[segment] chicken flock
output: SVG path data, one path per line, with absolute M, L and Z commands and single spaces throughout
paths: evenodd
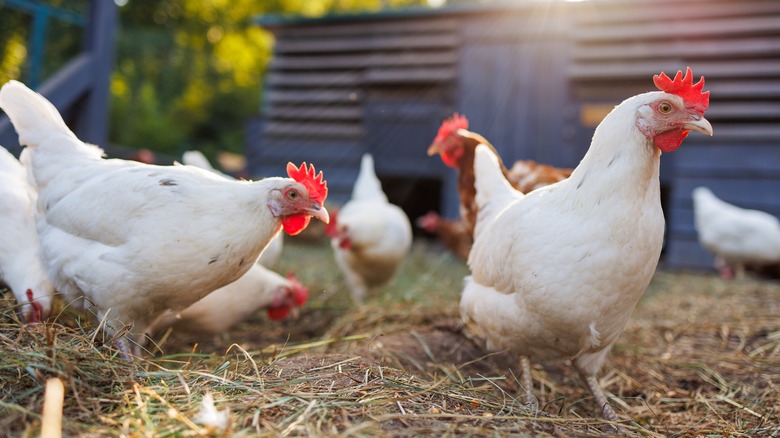
M 20 161 L 0 149 L 0 274 L 15 296 L 21 321 L 40 322 L 50 316 L 55 290 L 70 306 L 93 312 L 126 359 L 140 355 L 148 337 L 169 328 L 200 334 L 221 333 L 264 308 L 271 320 L 296 314 L 310 293 L 292 274 L 284 276 L 271 270 L 282 252 L 282 230 L 291 235 L 301 233 L 313 218 L 323 221 L 337 262 L 354 302 L 362 303 L 370 289 L 389 282 L 410 251 L 413 230 L 404 211 L 389 202 L 375 173 L 372 155 L 364 155 L 350 201 L 329 214 L 325 206 L 328 184 L 313 164 L 287 165 L 287 178 L 271 177 L 256 181 L 238 181 L 215 171 L 199 152 L 186 153 L 181 164 L 161 166 L 103 157 L 102 149 L 79 141 L 48 100 L 13 80 L 0 88 L 0 107 L 8 114 L 25 148 Z M 428 151 L 457 172 L 461 218 L 451 222 L 431 213 L 417 220 L 417 225 L 438 235 L 446 246 L 467 262 L 472 274 L 465 279 L 459 308 L 466 327 L 490 350 L 508 350 L 518 355 L 523 388 L 529 402 L 534 398 L 530 361 L 571 360 L 606 420 L 619 420 L 595 378 L 657 268 L 663 240 L 664 222 L 660 200 L 659 173 L 661 154 L 676 151 L 691 130 L 712 136 L 712 127 L 704 117 L 710 96 L 689 70 L 670 78 L 662 73 L 652 78 L 658 90 L 630 97 L 613 109 L 597 128 L 587 152 L 576 169 L 562 169 L 523 160 L 507 168 L 489 141 L 468 129 L 468 121 L 461 114 L 444 121 Z M 725 265 L 749 263 L 737 236 L 731 245 L 719 246 L 738 222 L 762 245 L 762 262 L 780 259 L 780 226 L 775 218 L 726 205 L 705 188 L 695 191 L 696 221 L 704 246 L 713 251 Z M 704 209 L 721 209 L 723 224 L 707 220 L 714 215 Z

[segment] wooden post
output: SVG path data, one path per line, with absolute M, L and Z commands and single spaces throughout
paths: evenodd
M 79 138 L 86 142 L 101 145 L 106 144 L 108 137 L 108 123 L 110 92 L 110 79 L 114 61 L 114 38 L 117 25 L 118 13 L 117 7 L 113 1 L 99 0 L 91 0 L 89 8 L 89 16 L 84 36 L 84 48 L 91 56 L 92 69 L 91 87 L 82 104 L 79 118 L 74 130 Z

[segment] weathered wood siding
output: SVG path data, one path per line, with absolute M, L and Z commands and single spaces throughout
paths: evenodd
M 586 2 L 528 2 L 505 6 L 451 7 L 432 13 L 354 16 L 348 19 L 294 22 L 274 27 L 278 40 L 264 111 L 249 145 L 256 171 L 271 172 L 288 159 L 316 161 L 326 168 L 338 199 L 344 199 L 356 175 L 358 156 L 366 150 L 382 156 L 379 172 L 404 176 L 428 175 L 444 181 L 442 208 L 450 217 L 457 214 L 457 200 L 452 172 L 424 156 L 424 149 L 435 134 L 440 120 L 455 110 L 467 114 L 472 129 L 483 134 L 495 144 L 506 161 L 528 158 L 561 166 L 575 166 L 586 151 L 600 115 L 629 96 L 654 89 L 651 76 L 663 70 L 671 74 L 690 65 L 696 75 L 705 75 L 712 97 L 707 116 L 716 131 L 712 139 L 694 132 L 679 150 L 662 158 L 662 183 L 667 224 L 666 263 L 672 267 L 709 268 L 712 258 L 699 246 L 693 224 L 691 190 L 703 184 L 730 203 L 780 214 L 780 2 L 773 0 L 602 0 Z
M 427 157 L 424 152 L 443 117 L 452 110 L 451 86 L 456 74 L 456 21 L 451 19 L 419 19 L 363 22 L 343 20 L 337 24 L 316 24 L 274 28 L 277 41 L 267 83 L 263 116 L 252 124 L 248 149 L 251 153 L 250 170 L 254 175 L 276 175 L 283 169 L 282 162 L 310 160 L 327 174 L 332 202 L 342 203 L 347 200 L 357 173 L 361 155 L 366 152 L 374 153 L 377 173 L 381 176 L 415 175 L 429 176 L 431 171 L 444 175 L 445 169 L 437 169 L 435 159 Z

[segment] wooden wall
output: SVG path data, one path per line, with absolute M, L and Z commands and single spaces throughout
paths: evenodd
M 248 152 L 256 174 L 275 174 L 288 159 L 314 161 L 325 169 L 337 202 L 345 200 L 356 174 L 359 155 L 367 150 L 381 156 L 379 174 L 439 178 L 444 185 L 441 209 L 450 216 L 458 215 L 453 173 L 423 154 L 442 118 L 457 110 L 468 115 L 472 129 L 481 133 L 497 145 L 506 161 L 528 158 L 561 166 L 575 166 L 587 149 L 600 114 L 630 96 L 653 89 L 651 76 L 663 70 L 671 74 L 690 65 L 697 76 L 704 75 L 713 98 L 707 116 L 714 126 L 714 138 L 693 133 L 677 152 L 662 157 L 662 183 L 667 226 L 666 263 L 673 267 L 696 268 L 711 267 L 711 257 L 698 245 L 693 224 L 691 190 L 703 184 L 730 203 L 780 214 L 780 2 L 773 0 L 603 0 L 584 2 L 527 2 L 503 6 L 449 7 L 437 12 L 362 15 L 337 19 L 295 21 L 271 27 L 278 39 L 262 116 L 252 126 Z
M 311 24 L 273 29 L 278 41 L 268 77 L 263 116 L 250 126 L 251 139 L 248 145 L 250 171 L 256 175 L 276 175 L 283 169 L 282 162 L 310 160 L 323 169 L 328 179 L 332 203 L 342 203 L 347 200 L 363 153 L 373 153 L 379 176 L 443 176 L 446 170 L 436 166 L 438 160 L 425 156 L 425 150 L 430 143 L 443 116 L 452 111 L 452 84 L 456 75 L 456 20 L 445 18 L 419 18 L 403 20 L 342 21 L 337 24 Z

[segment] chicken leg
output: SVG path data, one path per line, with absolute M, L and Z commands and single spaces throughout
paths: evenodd
M 619 419 L 616 413 L 607 400 L 605 395 L 596 378 L 593 374 L 588 373 L 577 366 L 577 369 L 581 378 L 593 395 L 597 405 L 600 408 L 602 416 L 605 420 L 612 422 L 617 422 Z
M 520 356 L 520 362 L 522 375 L 521 378 L 521 383 L 525 390 L 525 396 L 526 398 L 525 403 L 529 405 L 533 404 L 535 400 L 533 394 L 533 387 L 531 371 L 530 362 L 529 358 L 526 356 Z

